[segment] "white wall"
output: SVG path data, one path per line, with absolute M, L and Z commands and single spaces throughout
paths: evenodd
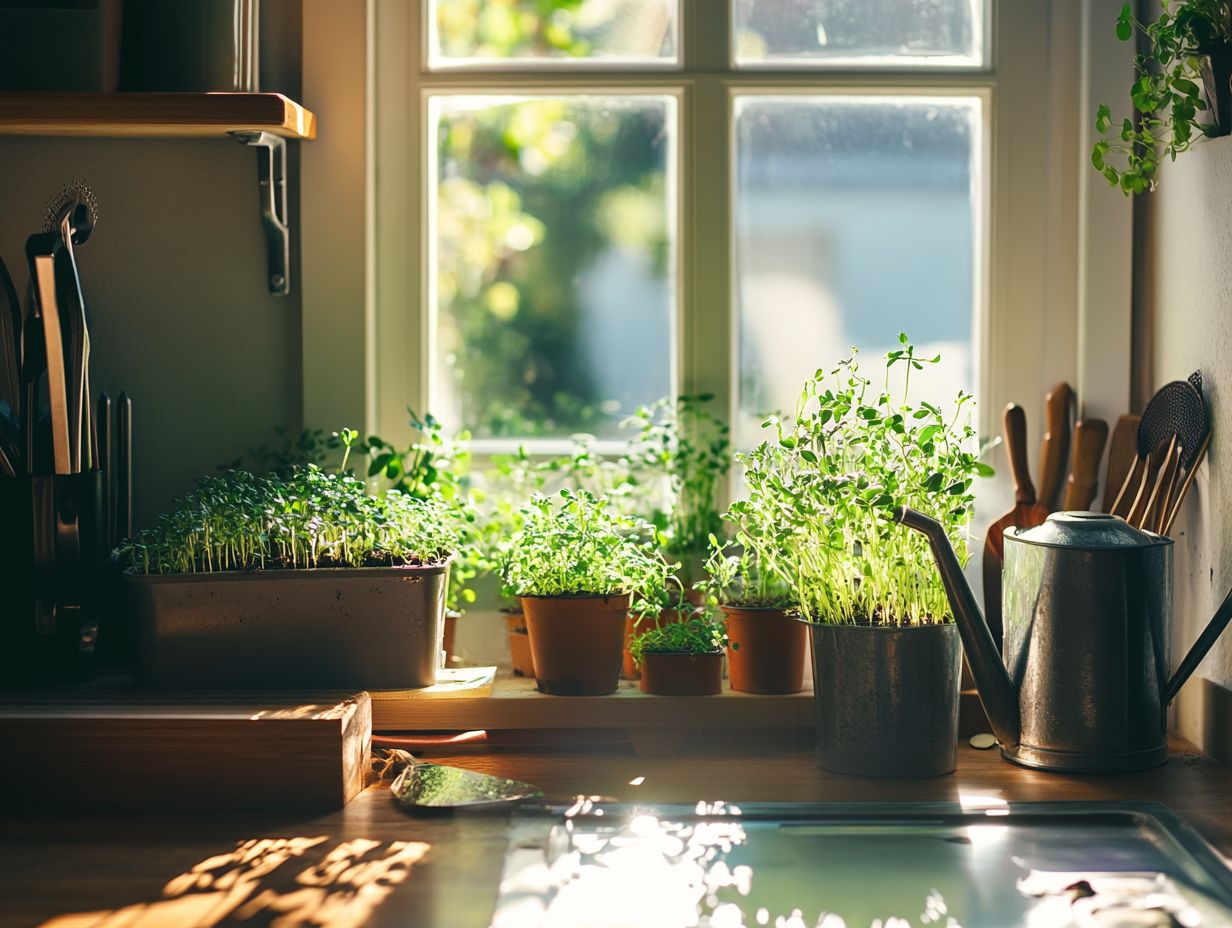
M 258 208 L 256 153 L 225 137 L 199 140 L 128 140 L 0 137 L 0 250 L 23 294 L 26 283 L 24 239 L 42 226 L 44 205 L 61 184 L 78 177 L 94 187 L 100 203 L 100 222 L 89 242 L 77 249 L 84 290 L 91 314 L 93 388 L 115 394 L 126 389 L 134 400 L 136 524 L 146 524 L 199 475 L 268 439 L 276 423 L 298 429 L 301 421 L 300 301 L 297 289 L 290 298 L 271 298 L 266 285 L 266 255 Z
M 1208 456 L 1173 534 L 1176 539 L 1176 587 L 1173 662 L 1179 661 L 1232 585 L 1232 138 L 1203 141 L 1163 169 L 1158 191 L 1141 198 L 1136 280 L 1138 394 L 1141 399 L 1169 380 L 1183 379 L 1196 369 L 1201 370 L 1213 419 L 1213 438 Z M 1226 751 L 1232 735 L 1226 728 L 1225 692 L 1194 679 L 1185 690 L 1176 714 L 1176 725 L 1185 736 L 1211 750 Z M 1232 634 L 1227 633 L 1194 675 L 1224 687 L 1232 687 Z

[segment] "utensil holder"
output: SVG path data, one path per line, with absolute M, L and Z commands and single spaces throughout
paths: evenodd
M 28 475 L 0 478 L 0 649 L 0 686 L 79 682 L 93 678 L 103 589 L 104 566 L 108 557 L 103 472 L 96 470 L 68 475 Z

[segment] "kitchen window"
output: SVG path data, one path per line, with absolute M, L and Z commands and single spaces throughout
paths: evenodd
M 894 345 L 900 329 L 944 361 L 944 376 L 931 378 L 940 397 L 962 388 L 981 396 L 981 432 L 998 431 L 996 409 L 1007 399 L 1045 389 L 1052 367 L 1072 361 L 1072 346 L 1049 360 L 1040 329 L 1052 319 L 1062 332 L 1075 326 L 1072 306 L 1050 300 L 1048 224 L 1057 221 L 1056 196 L 1043 190 L 1050 168 L 1048 96 L 1030 81 L 1048 46 L 1048 5 L 972 0 L 577 0 L 552 4 L 522 0 L 427 0 L 414 11 L 377 0 L 375 86 L 378 328 L 394 336 L 378 335 L 377 422 L 392 433 L 407 402 L 473 433 L 480 454 L 526 445 L 555 452 L 577 431 L 615 442 L 620 420 L 639 404 L 676 392 L 712 392 L 730 415 L 740 444 L 753 442 L 764 411 L 792 408 L 801 381 L 857 346 L 871 357 Z

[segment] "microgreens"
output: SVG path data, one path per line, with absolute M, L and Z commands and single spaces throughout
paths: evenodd
M 672 574 L 677 565 L 667 562 L 658 551 L 653 528 L 647 522 L 613 512 L 608 500 L 585 491 L 561 490 L 557 498 L 536 494 L 520 511 L 521 526 L 500 554 L 500 570 L 504 595 L 554 597 L 632 595 L 631 611 L 641 615 L 657 614 L 669 600 L 669 586 L 679 587 Z
M 138 573 L 166 574 L 285 568 L 346 567 L 442 563 L 460 547 L 462 528 L 456 514 L 438 500 L 419 500 L 393 490 L 381 496 L 370 496 L 363 482 L 347 474 L 328 473 L 311 464 L 295 468 L 287 477 L 234 471 L 202 479 L 195 490 L 177 502 L 174 512 L 161 516 L 157 524 L 123 543 L 114 554 Z
M 709 654 L 723 651 L 729 642 L 723 625 L 702 617 L 695 617 L 686 621 L 669 623 L 648 630 L 634 637 L 630 642 L 629 651 L 635 661 L 640 664 L 644 653 L 664 653 Z
M 973 508 L 972 478 L 993 473 L 972 451 L 974 430 L 969 423 L 972 396 L 959 392 L 951 415 L 929 402 L 909 403 L 912 374 L 941 360 L 919 357 L 905 334 L 899 334 L 900 347 L 886 354 L 884 381 L 879 385 L 862 375 L 854 356 L 827 373 L 821 369 L 804 384 L 793 420 L 772 418 L 765 423 L 777 436 L 738 458 L 745 466 L 750 498 L 747 506 L 733 507 L 741 518 L 756 516 L 761 521 L 756 540 L 772 552 L 757 562 L 791 581 L 803 618 L 818 622 L 900 625 L 953 621 L 949 606 L 925 539 L 920 534 L 902 531 L 890 517 L 903 504 L 931 514 L 942 523 L 962 562 L 966 560 L 966 530 Z M 890 380 L 897 371 L 902 373 L 900 394 Z

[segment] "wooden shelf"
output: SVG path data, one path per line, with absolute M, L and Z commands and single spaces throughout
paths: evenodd
M 265 132 L 289 139 L 314 139 L 316 134 L 316 115 L 296 102 L 276 93 L 0 93 L 0 134 L 114 137 L 218 137 L 230 132 Z
M 649 696 L 641 692 L 636 681 L 621 681 L 615 694 L 595 697 L 562 697 L 539 694 L 534 681 L 501 674 L 491 694 L 474 698 L 462 696 L 444 699 L 373 700 L 374 729 L 410 731 L 591 728 L 642 729 L 646 728 L 811 727 L 814 723 L 812 690 L 784 696 L 754 696 L 725 689 L 720 696 L 676 697 Z

